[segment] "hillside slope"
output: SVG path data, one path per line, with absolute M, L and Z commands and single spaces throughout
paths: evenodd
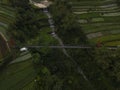
M 85 32 L 87 37 L 88 37 L 89 41 L 96 44 L 96 43 L 100 42 L 104 44 L 105 45 L 111 46 L 115 46 L 120 44 L 120 7 L 119 7 L 117 2 L 115 1 L 117 0 L 78 0 L 80 1 L 76 0 L 69 0 L 71 1 L 70 4 L 72 4 L 73 13 L 75 13 L 78 17 L 78 21 L 82 27 L 83 31 Z

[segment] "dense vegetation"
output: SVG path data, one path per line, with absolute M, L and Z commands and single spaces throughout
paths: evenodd
M 28 4 L 28 0 L 19 1 L 19 0 L 18 1 L 14 0 L 12 0 L 11 3 L 14 8 L 16 8 L 17 14 L 16 20 L 15 24 L 10 28 L 12 29 L 10 29 L 12 34 L 11 34 L 17 41 L 18 39 L 20 43 L 23 43 L 31 39 L 36 38 L 34 37 L 40 33 L 37 32 L 39 32 L 41 28 L 46 26 L 47 28 L 48 24 L 47 26 L 47 21 L 45 20 L 46 16 L 45 18 L 44 14 L 40 13 L 37 13 L 41 11 L 40 10 L 32 8 L 30 4 Z M 40 22 L 38 21 L 42 21 L 42 23 Z
M 60 18 L 59 22 L 56 20 L 55 20 L 57 24 L 58 32 L 59 35 L 63 38 L 64 44 L 68 44 L 72 45 L 74 44 L 78 45 L 85 44 L 89 44 L 86 41 L 88 40 L 86 39 L 85 38 L 84 32 L 83 34 L 81 30 L 80 28 L 81 27 L 77 28 L 78 26 L 77 26 L 78 24 L 74 18 L 71 14 L 71 12 L 67 12 L 70 10 L 70 7 L 68 8 L 66 3 L 68 2 L 62 1 L 64 2 L 60 1 L 62 2 L 56 0 L 54 5 L 52 9 L 53 10 L 52 13 L 55 18 L 56 16 L 58 20 Z M 106 78 L 102 72 L 98 67 L 96 64 L 95 60 L 94 62 L 93 52 L 94 48 L 91 52 L 91 50 L 75 50 L 71 49 L 71 50 L 69 49 L 68 51 L 71 56 L 73 61 L 76 65 L 77 69 L 76 67 L 77 73 L 80 66 L 83 69 L 84 73 L 88 79 L 90 84 L 92 84 L 91 86 L 91 90 L 92 90 L 94 86 L 94 89 L 97 90 L 95 89 L 102 90 L 100 89 L 105 90 L 109 90 L 113 88 L 110 86 L 108 85 L 110 85 L 109 81 L 105 80 Z M 68 25 L 68 28 L 67 29 L 64 27 L 61 28 L 61 26 L 66 26 Z M 62 11 L 62 14 L 59 12 Z M 64 32 L 64 34 L 62 33 L 59 32 Z M 54 7 L 58 6 L 57 7 L 57 8 Z M 79 79 L 79 77 L 76 78 Z M 98 80 L 101 79 L 101 81 Z M 87 87 L 89 85 L 88 83 Z M 58 12 L 56 11 L 59 10 Z M 73 20 L 72 22 L 70 21 Z M 95 84 L 98 83 L 100 84 Z M 67 21 L 67 25 L 66 24 Z M 102 89 L 101 87 L 102 85 Z M 89 89 L 90 90 L 90 86 Z M 83 89 L 85 90 L 85 88 Z M 61 8 L 62 7 L 64 8 Z M 67 11 L 64 11 L 65 10 Z M 67 30 L 69 31 L 66 31 Z
M 115 90 L 120 89 L 119 85 L 120 83 L 120 69 L 119 71 L 120 65 L 120 55 L 119 57 L 120 51 L 118 50 L 114 50 L 116 51 L 106 49 L 105 47 L 100 48 L 84 49 L 67 49 L 67 51 L 69 55 L 69 57 L 64 54 L 61 49 L 53 49 L 47 48 L 47 45 L 59 45 L 59 43 L 48 33 L 51 33 L 51 29 L 49 28 L 47 18 L 44 14 L 40 9 L 36 8 L 29 4 L 28 0 L 11 0 L 9 5 L 11 5 L 16 11 L 16 21 L 13 26 L 13 24 L 12 24 L 8 31 L 10 32 L 11 37 L 15 39 L 16 43 L 16 45 L 46 45 L 46 48 L 38 49 L 40 48 L 29 49 L 29 53 L 31 53 L 32 57 L 32 61 L 31 63 L 31 58 L 21 63 L 16 63 L 9 65 L 8 66 L 6 70 L 2 72 L 0 80 L 0 86 L 1 86 L 3 90 L 10 88 L 13 90 L 21 89 L 24 90 Z M 87 38 L 85 34 L 82 30 L 81 26 L 76 20 L 79 18 L 74 14 L 72 12 L 72 7 L 68 0 L 51 0 L 55 2 L 48 8 L 52 15 L 55 22 L 56 28 L 56 32 L 62 40 L 65 45 L 90 45 Z M 19 55 L 21 57 L 25 58 L 23 54 L 25 53 Z M 7 84 L 8 82 L 12 82 L 11 84 Z M 18 69 L 14 68 L 18 66 Z M 6 85 L 6 87 L 3 86 Z
M 90 79 L 90 83 L 95 87 L 95 90 L 99 89 L 106 90 L 114 90 L 120 88 L 118 87 L 119 83 L 119 72 L 120 72 L 118 67 L 119 65 L 119 58 L 120 60 L 119 54 L 120 54 L 119 50 L 115 51 L 109 50 L 105 48 L 98 49 L 94 48 L 96 49 L 88 50 L 68 50 L 68 51 L 72 57 L 73 61 L 74 59 L 83 70 L 85 74 L 88 78 L 89 81 Z M 66 26 L 66 22 L 67 22 L 67 25 L 69 25 L 67 29 L 68 30 L 74 26 L 77 27 L 75 21 L 70 24 L 73 18 L 70 11 L 70 14 L 68 11 L 70 10 L 70 6 L 65 3 L 67 2 L 61 2 L 56 0 L 54 5 L 52 9 L 53 10 L 52 13 L 55 18 L 56 16 L 56 19 L 53 19 L 56 21 L 57 25 L 58 34 L 62 37 L 65 44 L 77 44 L 75 45 L 85 44 L 87 40 L 86 41 L 85 37 L 83 33 L 82 34 L 79 26 L 78 30 L 77 28 L 71 29 L 72 33 L 69 31 L 65 33 L 66 30 L 65 27 L 60 28 L 62 27 L 60 26 Z M 72 17 L 70 18 L 64 18 L 66 17 Z M 61 8 L 62 6 L 63 8 L 63 9 Z M 65 8 L 66 6 L 67 10 Z M 62 13 L 59 12 L 61 11 Z M 56 20 L 59 19 L 58 21 Z M 66 19 L 67 21 L 65 21 Z M 77 30 L 77 34 L 76 31 Z M 63 33 L 64 31 L 64 35 Z M 68 35 L 68 39 L 67 37 Z M 55 8 L 56 7 L 58 8 Z M 64 11 L 65 10 L 67 11 Z M 55 13 L 56 12 L 58 13 Z M 67 12 L 69 13 L 66 13 Z M 112 82 L 114 83 L 111 83 Z

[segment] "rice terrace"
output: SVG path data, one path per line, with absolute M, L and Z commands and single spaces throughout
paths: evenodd
M 0 0 L 0 90 L 120 90 L 120 0 Z
M 78 15 L 78 23 L 79 21 L 83 30 L 86 34 L 90 41 L 91 42 L 95 42 L 93 43 L 100 42 L 101 42 L 105 44 L 105 45 L 112 46 L 119 45 L 120 43 L 120 8 L 118 4 L 119 1 L 115 0 L 73 0 L 73 1 L 71 0 L 72 7 L 73 13 L 76 13 L 74 14 Z

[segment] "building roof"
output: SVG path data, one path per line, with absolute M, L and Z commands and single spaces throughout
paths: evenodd
M 40 8 L 46 8 L 51 4 L 53 3 L 46 0 L 42 1 L 39 3 L 35 2 L 31 0 L 30 1 L 30 3 L 35 5 L 36 6 Z

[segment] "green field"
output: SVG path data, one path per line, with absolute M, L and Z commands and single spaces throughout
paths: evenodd
M 10 24 L 12 24 L 15 20 L 15 10 L 12 8 L 6 5 L 4 5 L 0 4 L 0 32 L 6 36 L 6 38 L 8 38 L 6 34 L 6 32 Z
M 6 35 L 7 29 L 8 29 L 10 24 L 12 24 L 15 20 L 15 10 L 7 5 L 4 4 L 4 5 L 0 3 L 0 33 L 4 35 L 8 40 L 9 38 L 7 34 Z M 7 0 L 2 0 L 5 1 L 1 3 L 7 3 Z M 0 59 L 2 57 L 0 54 Z
M 70 4 L 72 5 L 73 14 L 74 12 L 78 17 L 78 21 L 82 27 L 83 30 L 88 38 L 90 42 L 94 42 L 96 44 L 98 41 L 101 42 L 106 45 L 115 46 L 120 44 L 119 41 L 120 43 L 120 7 L 117 5 L 116 0 L 90 0 L 92 1 L 88 0 L 71 0 Z
M 32 60 L 31 59 L 21 62 L 8 65 L 5 69 L 6 70 L 1 71 L 0 74 L 0 89 L 3 90 L 22 90 L 33 81 L 34 81 L 36 75 L 35 74 L 32 62 Z M 27 90 L 32 90 L 30 89 L 24 89 Z
M 11 62 L 12 63 L 6 66 L 8 67 L 6 67 L 2 70 L 0 72 L 0 90 L 23 90 L 24 88 L 25 87 L 30 84 L 30 83 L 34 81 L 36 75 L 35 74 L 32 62 L 31 55 L 30 53 L 26 53 L 25 55 L 24 53 L 22 54 L 17 58 Z M 9 27 L 15 20 L 15 10 L 7 5 L 0 4 L 0 33 L 1 33 L 7 38 L 9 38 L 7 34 L 7 29 L 9 29 Z M 8 0 L 2 0 L 5 1 L 1 3 L 7 3 Z M 31 88 L 29 86 L 29 89 L 25 89 L 28 90 Z

